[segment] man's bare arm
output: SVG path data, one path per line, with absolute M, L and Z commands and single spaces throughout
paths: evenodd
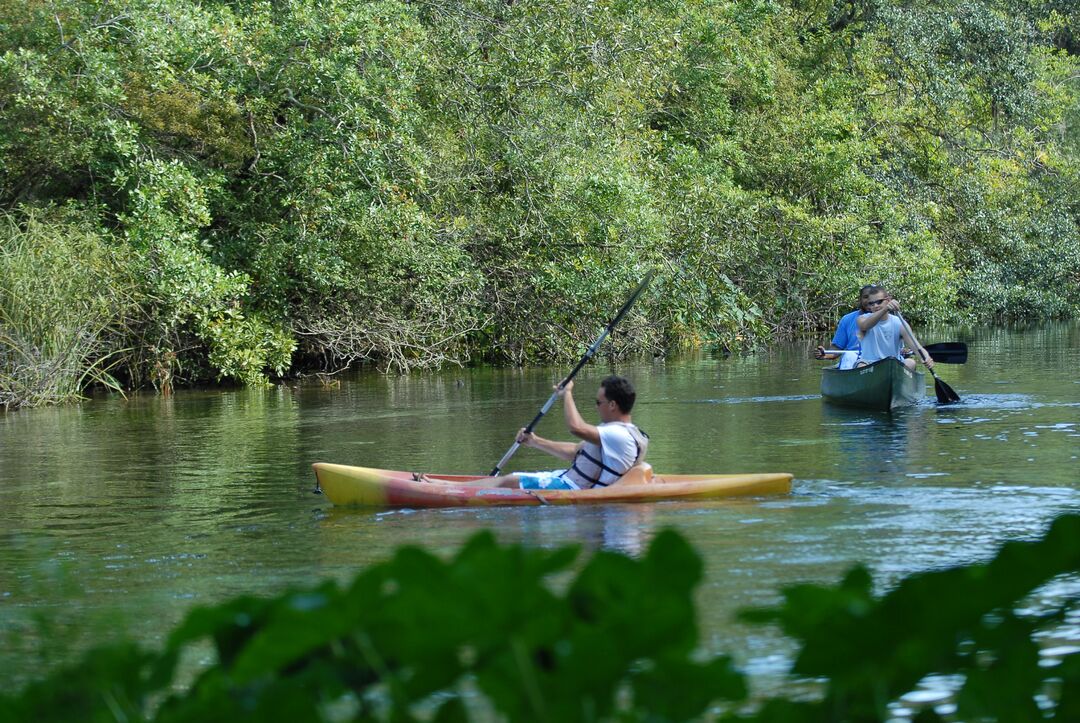
M 595 444 L 600 444 L 600 434 L 597 427 L 586 422 L 577 410 L 572 394 L 573 382 L 569 382 L 561 393 L 564 403 L 564 414 L 570 433 L 579 438 Z
M 554 456 L 571 462 L 575 457 L 579 444 L 572 442 L 562 442 L 546 439 L 531 433 L 526 433 L 523 429 L 518 436 L 518 442 L 523 445 L 543 451 Z

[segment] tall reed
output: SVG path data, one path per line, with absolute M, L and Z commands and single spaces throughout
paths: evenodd
M 94 224 L 89 213 L 75 206 L 20 209 L 0 215 L 0 406 L 11 408 L 59 403 L 79 398 L 89 386 L 100 385 L 119 390 L 119 384 L 110 373 L 126 354 L 123 345 L 125 320 L 133 306 L 134 296 L 118 251 L 109 244 L 108 234 Z

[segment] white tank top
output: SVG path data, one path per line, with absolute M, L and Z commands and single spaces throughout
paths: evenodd
M 872 363 L 888 357 L 895 357 L 900 358 L 901 344 L 901 322 L 896 316 L 889 314 L 868 330 L 860 333 L 861 346 L 859 354 L 859 359 L 868 363 Z

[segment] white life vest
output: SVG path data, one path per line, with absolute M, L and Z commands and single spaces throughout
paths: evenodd
M 633 460 L 628 463 L 625 459 L 619 459 L 610 453 L 605 454 L 602 445 L 589 442 L 582 442 L 570 468 L 561 475 L 584 489 L 596 486 L 607 486 L 616 481 L 632 467 L 644 458 L 648 444 L 648 436 L 633 424 L 622 422 L 611 422 L 600 426 L 619 426 L 625 428 L 636 445 L 636 453 Z

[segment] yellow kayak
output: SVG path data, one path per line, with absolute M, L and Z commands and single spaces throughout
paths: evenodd
M 630 503 L 669 500 L 699 500 L 741 496 L 756 496 L 786 494 L 790 492 L 793 476 L 788 473 L 679 475 L 654 475 L 649 470 L 610 486 L 581 490 L 531 490 L 477 487 L 464 484 L 484 477 L 480 475 L 415 474 L 408 472 L 322 463 L 314 463 L 313 467 L 320 488 L 335 505 L 349 506 L 400 507 L 420 508 L 513 505 Z

